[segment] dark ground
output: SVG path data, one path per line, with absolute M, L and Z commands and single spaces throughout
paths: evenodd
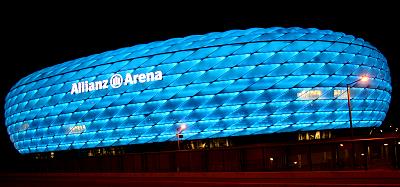
M 325 171 L 303 172 L 231 172 L 187 173 L 40 173 L 42 174 L 35 173 L 31 174 L 27 173 L 19 174 L 0 174 L 0 185 L 4 187 L 10 186 L 19 187 L 24 187 L 28 186 L 37 187 L 67 187 L 94 186 L 98 187 L 115 186 L 144 186 L 148 187 L 153 186 L 169 186 L 173 187 L 186 186 L 195 187 L 218 186 L 314 186 L 400 186 L 400 171 L 379 170 L 375 171 Z

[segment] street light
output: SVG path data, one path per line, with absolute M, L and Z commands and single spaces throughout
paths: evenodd
M 367 82 L 369 79 L 369 77 L 365 75 L 364 75 L 360 77 L 360 78 L 355 81 L 351 82 L 352 83 L 347 84 L 347 99 L 348 103 L 349 117 L 350 126 L 351 134 L 351 138 L 353 141 L 354 135 L 352 121 L 352 111 L 350 99 L 351 99 L 351 95 L 350 90 L 351 86 L 359 82 Z M 356 157 L 354 147 L 354 142 L 352 142 L 351 152 L 353 159 L 353 163 L 352 161 L 353 168 L 355 165 L 355 161 Z
M 354 135 L 353 131 L 352 118 L 352 114 L 351 101 L 350 103 L 351 96 L 350 89 L 352 85 L 356 84 L 356 83 L 361 81 L 362 82 L 367 82 L 369 79 L 369 77 L 365 75 L 362 76 L 357 80 L 351 83 L 347 84 L 347 99 L 348 103 L 349 117 L 350 126 L 351 134 L 351 135 L 352 140 Z
M 176 133 L 177 138 L 178 150 L 180 150 L 180 138 L 183 138 L 182 131 L 186 129 L 187 127 L 187 125 L 185 124 L 181 124 L 177 129 L 177 135 Z
M 186 129 L 187 127 L 188 126 L 184 123 L 180 125 L 177 129 L 177 134 L 176 132 L 177 140 L 178 150 L 180 150 L 180 138 L 184 138 L 183 137 L 182 131 Z M 180 171 L 179 160 L 180 159 L 176 159 L 176 168 L 178 173 Z M 179 158 L 177 157 L 178 153 L 179 152 L 176 152 L 176 158 Z

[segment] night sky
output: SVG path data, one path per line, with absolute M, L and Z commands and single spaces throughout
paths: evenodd
M 12 86 L 20 79 L 40 69 L 67 61 L 97 53 L 150 42 L 165 40 L 176 37 L 183 37 L 195 34 L 205 34 L 211 32 L 220 32 L 235 29 L 244 29 L 256 27 L 265 28 L 277 26 L 327 29 L 360 37 L 369 42 L 382 52 L 387 58 L 391 71 L 393 91 L 391 105 L 387 116 L 384 125 L 392 124 L 399 127 L 399 117 L 394 115 L 399 114 L 399 80 L 398 65 L 400 58 L 399 31 L 396 27 L 400 22 L 398 11 L 391 11 L 388 7 L 374 6 L 364 8 L 353 6 L 336 6 L 330 9 L 322 8 L 302 8 L 298 7 L 291 9 L 282 8 L 278 11 L 272 6 L 245 5 L 234 8 L 221 6 L 210 9 L 206 9 L 204 5 L 195 9 L 186 10 L 179 7 L 172 9 L 161 7 L 154 9 L 147 6 L 135 6 L 121 4 L 117 6 L 110 6 L 106 5 L 101 9 L 90 7 L 72 8 L 59 5 L 54 8 L 10 7 L 1 7 L 6 10 L 1 17 L 2 39 L 1 70 L 0 105 L 4 106 L 5 97 Z M 16 151 L 12 145 L 6 132 L 3 106 L 1 107 L 0 144 L 0 167 L 4 169 L 9 161 L 16 157 Z

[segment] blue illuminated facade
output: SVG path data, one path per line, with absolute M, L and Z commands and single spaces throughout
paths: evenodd
M 374 47 L 362 39 L 329 30 L 275 27 L 266 29 L 257 28 L 196 35 L 129 47 L 77 59 L 43 69 L 27 76 L 14 85 L 6 98 L 5 113 L 7 130 L 14 145 L 20 153 L 29 153 L 149 143 L 154 142 L 175 141 L 177 128 L 181 124 L 187 124 L 183 140 L 189 140 L 286 132 L 349 128 L 346 85 L 357 80 L 364 75 L 370 77 L 369 82 L 358 82 L 351 87 L 352 102 L 353 128 L 380 126 L 387 112 L 391 96 L 390 74 L 385 57 Z

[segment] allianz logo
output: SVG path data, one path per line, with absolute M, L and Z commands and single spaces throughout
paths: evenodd
M 115 89 L 121 87 L 121 86 L 132 85 L 139 83 L 144 83 L 148 82 L 159 81 L 163 79 L 163 75 L 162 71 L 154 71 L 156 72 L 152 72 L 136 74 L 132 75 L 131 73 L 126 73 L 124 77 L 120 74 L 117 73 L 112 75 L 109 79 L 102 80 L 90 82 L 88 81 L 81 81 L 77 83 L 73 83 L 71 87 L 70 93 L 73 94 L 77 94 L 106 89 L 110 87 Z

